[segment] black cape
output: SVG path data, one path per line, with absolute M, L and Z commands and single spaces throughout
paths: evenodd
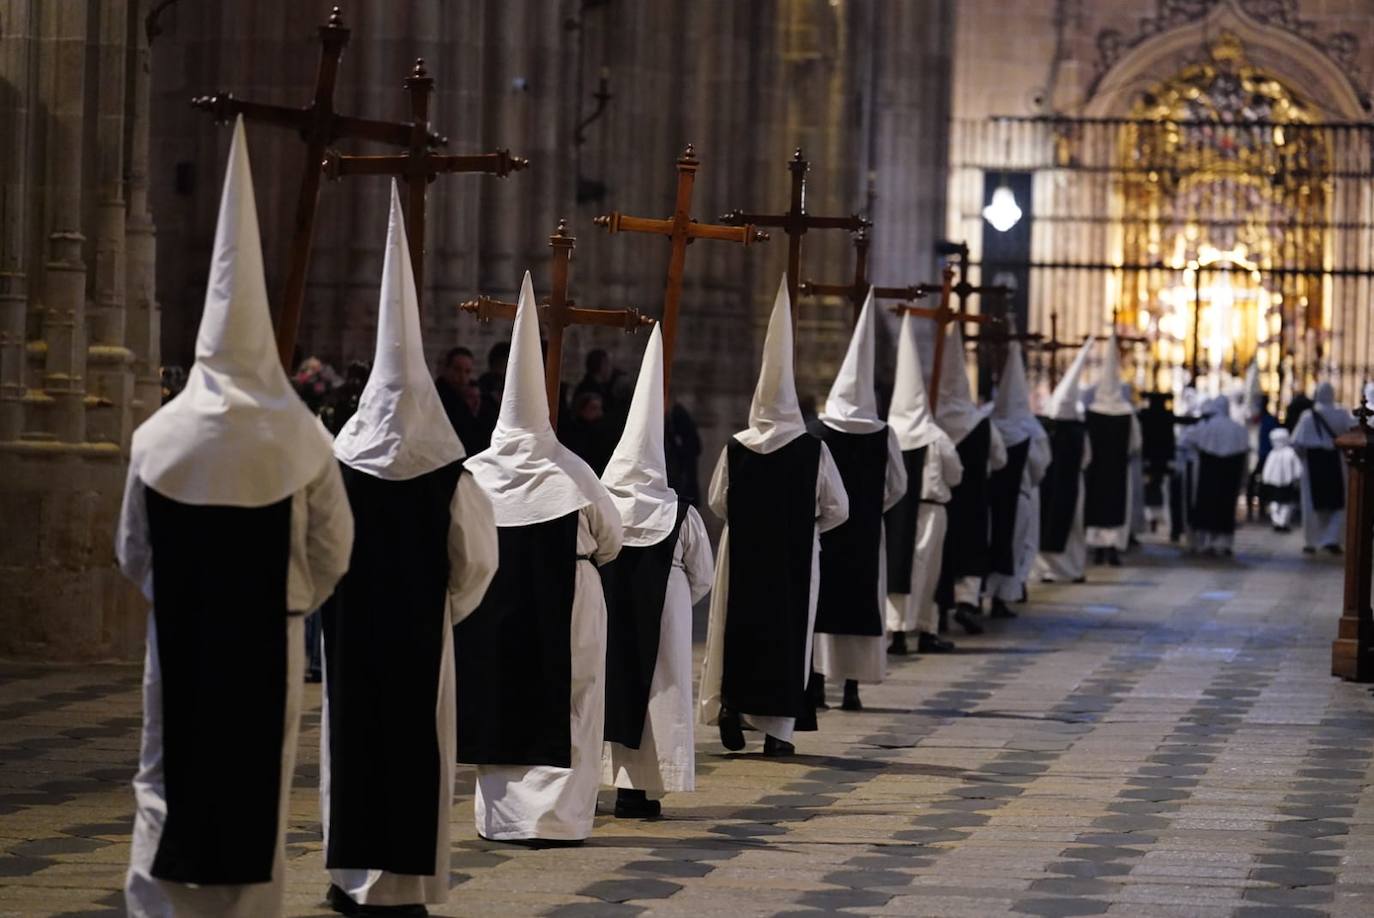
M 1345 503 L 1344 471 L 1339 454 L 1335 449 L 1309 448 L 1303 451 L 1313 509 L 1318 511 L 1332 512 L 1344 509 Z M 1334 441 L 1336 435 L 1314 406 L 1311 411 L 1315 425 Z
M 1082 459 L 1086 435 L 1086 424 L 1077 420 L 1055 420 L 1040 418 L 1050 437 L 1051 462 L 1041 483 L 1040 550 L 1049 553 L 1059 553 L 1065 550 L 1075 520 L 1083 479 Z
M 457 724 L 458 760 L 463 763 L 571 767 L 571 624 L 576 582 L 578 510 L 561 517 L 523 526 L 498 527 L 499 567 L 480 606 L 454 629 L 457 678 Z
M 1237 502 L 1244 477 L 1247 454 L 1243 453 L 1223 457 L 1199 450 L 1198 476 L 1189 515 L 1190 525 L 1200 531 L 1223 534 L 1233 534 L 1236 527 L 1235 515 Z
M 287 588 L 290 553 L 291 497 L 259 508 L 189 505 L 147 489 L 146 502 L 153 559 L 154 620 L 162 679 L 162 754 L 166 815 L 150 874 L 161 880 L 208 885 L 265 883 L 271 881 L 277 841 L 287 684 Z
M 607 609 L 607 653 L 604 738 L 632 749 L 640 749 L 660 643 L 662 618 L 668 583 L 681 528 L 689 504 L 680 500 L 672 532 L 653 545 L 623 547 L 616 559 L 600 570 Z
M 810 613 L 810 583 L 816 523 L 816 494 L 821 442 L 805 434 L 772 453 L 758 454 L 732 438 L 727 447 L 728 468 L 727 521 L 730 528 L 727 612 L 723 655 L 722 694 L 724 703 L 739 712 L 808 720 L 811 713 L 806 700 L 806 651 Z
M 378 869 L 400 874 L 431 875 L 435 870 L 441 754 L 435 712 L 439 693 L 450 570 L 448 547 L 451 503 L 463 467 L 459 461 L 408 480 L 385 480 L 340 464 L 355 523 L 355 537 L 349 569 L 322 615 L 327 679 L 330 757 L 329 833 L 326 867 L 345 869 Z
M 1089 411 L 1086 415 L 1086 425 L 1091 448 L 1092 461 L 1084 473 L 1086 499 L 1084 521 L 1086 527 L 1114 528 L 1125 524 L 1129 485 L 1131 414 L 1109 415 Z
M 1007 448 L 1008 459 L 1006 465 L 992 474 L 989 481 L 989 499 L 991 526 L 990 549 L 990 570 L 1006 576 L 1015 575 L 1015 533 L 1021 487 L 1030 444 L 1028 439 Z
M 941 575 L 937 587 L 936 598 L 941 606 L 953 605 L 953 583 L 964 577 L 983 577 L 990 571 L 989 494 L 989 478 L 987 472 L 991 438 L 991 422 L 985 418 L 956 446 L 964 471 L 960 484 L 954 487 L 947 508 L 947 528 L 943 548 Z
M 868 434 L 845 433 L 823 425 L 823 438 L 835 461 L 848 496 L 849 514 L 847 521 L 821 536 L 820 579 L 815 631 L 840 635 L 881 636 L 884 631 L 879 585 L 881 572 L 882 533 L 889 432 L 886 427 Z
M 903 450 L 902 456 L 907 475 L 908 487 L 901 499 L 884 514 L 887 561 L 887 589 L 890 594 L 905 595 L 909 593 L 917 534 L 919 508 L 923 497 L 925 456 L 928 446 L 922 446 L 911 450 Z

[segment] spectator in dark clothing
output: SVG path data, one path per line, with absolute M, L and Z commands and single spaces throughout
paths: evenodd
M 484 402 L 492 406 L 494 410 L 499 411 L 505 379 L 506 367 L 510 350 L 509 341 L 502 341 L 493 345 L 488 353 L 488 369 L 476 381 Z
M 320 412 L 320 417 L 326 428 L 332 435 L 337 436 L 347 422 L 356 412 L 359 401 L 370 374 L 371 365 L 364 361 L 354 361 L 347 367 L 343 383 L 330 393 Z
M 586 391 L 574 396 L 571 415 L 560 421 L 558 436 L 560 441 L 588 464 L 600 476 L 609 460 L 620 437 L 606 418 L 601 397 L 593 392 Z
M 445 412 L 469 456 L 488 448 L 497 415 L 497 406 L 480 397 L 480 392 L 475 399 L 471 391 L 475 388 L 472 382 L 474 359 L 471 351 L 463 347 L 454 347 L 445 354 L 435 385 Z
M 607 351 L 600 349 L 594 349 L 586 355 L 584 376 L 575 389 L 573 394 L 574 402 L 580 396 L 589 393 L 597 395 L 601 400 L 603 414 L 614 420 L 623 413 L 617 402 L 618 374 Z
M 699 433 L 694 421 L 687 409 L 676 402 L 669 411 L 665 420 L 665 453 L 668 485 L 675 490 L 680 499 L 695 507 L 700 501 L 698 466 L 702 445 Z
M 1298 391 L 1294 395 L 1285 412 L 1283 425 L 1290 433 L 1294 431 L 1299 420 L 1306 411 L 1313 407 L 1313 402 L 1305 393 Z
M 1269 436 L 1270 432 L 1280 427 L 1279 420 L 1269 411 L 1269 400 L 1267 395 L 1260 394 L 1255 398 L 1256 404 L 1251 407 L 1252 414 L 1251 421 L 1257 419 L 1258 429 L 1257 458 L 1247 484 L 1246 497 L 1247 520 L 1254 521 L 1257 511 L 1263 509 L 1263 502 L 1261 498 L 1261 474 L 1272 447 Z

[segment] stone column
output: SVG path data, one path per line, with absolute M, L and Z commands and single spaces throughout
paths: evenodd
M 25 335 L 29 290 L 28 273 L 28 243 L 30 179 L 28 164 L 32 103 L 31 63 L 33 52 L 33 4 L 12 3 L 0 40 L 0 122 L 7 127 L 0 135 L 0 443 L 17 439 L 24 427 L 24 397 L 27 385 Z
M 133 429 L 159 407 L 161 401 L 160 358 L 161 317 L 156 294 L 156 233 L 149 206 L 149 153 L 151 56 L 147 38 L 142 25 L 149 0 L 138 0 L 133 16 L 129 17 L 129 46 L 133 51 L 127 58 L 131 96 L 127 101 L 129 141 L 129 160 L 127 166 L 127 209 L 125 221 L 125 318 L 124 343 L 133 356 L 133 394 L 129 410 L 129 421 L 121 446 L 126 449 Z

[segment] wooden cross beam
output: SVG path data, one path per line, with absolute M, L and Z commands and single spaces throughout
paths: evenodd
M 547 353 L 545 359 L 546 388 L 551 423 L 557 430 L 564 330 L 569 326 L 580 325 L 620 328 L 629 333 L 654 324 L 654 320 L 644 316 L 636 309 L 601 309 L 578 307 L 568 294 L 571 256 L 575 245 L 575 238 L 567 232 L 566 221 L 560 220 L 557 229 L 548 239 L 553 252 L 551 271 L 552 283 L 550 295 L 539 307 L 539 317 L 547 335 Z M 480 321 L 486 322 L 496 318 L 511 320 L 515 318 L 518 304 L 480 296 L 459 306 L 460 310 L 474 314 Z
M 191 106 L 210 113 L 217 122 L 228 122 L 240 115 L 247 121 L 299 131 L 305 145 L 304 164 L 294 217 L 287 272 L 277 320 L 277 340 L 280 358 L 289 375 L 301 313 L 320 187 L 321 165 L 328 145 L 344 137 L 404 147 L 412 143 L 412 124 L 380 121 L 335 113 L 332 103 L 340 60 L 351 33 L 344 25 L 339 7 L 334 7 L 327 23 L 319 29 L 321 48 L 313 98 L 307 105 L 299 108 L 241 100 L 228 93 L 192 98 Z M 426 133 L 426 144 L 443 145 L 444 138 Z
M 851 234 L 855 250 L 855 266 L 852 281 L 846 284 L 827 284 L 808 281 L 801 285 L 801 292 L 810 295 L 825 295 L 840 296 L 847 300 L 851 308 L 851 325 L 856 326 L 870 287 L 868 280 L 868 255 L 870 244 L 866 226 L 861 226 Z M 795 324 L 795 310 L 792 316 Z
M 404 211 L 414 273 L 417 296 L 423 297 L 426 196 L 427 187 L 440 174 L 463 173 L 486 173 L 502 178 L 528 167 L 528 159 L 511 155 L 508 149 L 499 149 L 493 153 L 460 155 L 431 152 L 429 141 L 429 111 L 434 82 L 422 59 L 417 59 L 412 74 L 402 83 L 411 98 L 411 130 L 405 152 L 400 154 L 362 156 L 346 155 L 330 150 L 324 162 L 325 173 L 332 180 L 361 175 L 386 175 L 398 177 L 404 184 Z
M 668 400 L 669 386 L 673 361 L 687 245 L 697 239 L 733 242 L 747 246 L 756 241 L 766 241 L 770 236 L 748 224 L 740 227 L 703 223 L 692 220 L 690 214 L 695 175 L 699 165 L 692 145 L 688 144 L 684 152 L 676 161 L 677 183 L 674 211 L 670 218 L 659 219 L 630 216 L 618 212 L 596 217 L 594 223 L 612 232 L 635 232 L 664 236 L 670 240 L 671 250 L 667 273 L 662 316 L 664 352 L 664 387 L 665 405 L 671 404 Z
M 804 158 L 802 149 L 798 146 L 788 166 L 791 177 L 790 200 L 788 210 L 783 213 L 754 213 L 735 210 L 720 216 L 721 223 L 737 226 L 749 225 L 780 229 L 788 236 L 787 280 L 789 297 L 795 308 L 800 288 L 802 240 L 807 232 L 814 229 L 842 229 L 857 233 L 870 225 L 869 221 L 854 213 L 846 217 L 810 215 L 806 210 L 806 174 L 809 170 L 809 162 Z M 865 289 L 855 310 L 855 322 L 861 308 Z
M 1050 315 L 1050 333 L 1048 338 L 1043 338 L 1036 347 L 1040 352 L 1048 354 L 1051 390 L 1058 384 L 1057 362 L 1057 355 L 1060 350 L 1076 349 L 1082 347 L 1083 341 L 1074 341 L 1058 340 L 1058 319 L 1057 312 L 1052 311 Z
M 936 326 L 930 384 L 928 388 L 928 403 L 933 414 L 938 404 L 939 389 L 945 346 L 946 326 L 953 322 L 972 322 L 982 324 L 993 322 L 995 318 L 990 315 L 969 313 L 951 308 L 950 301 L 954 286 L 954 268 L 947 264 L 943 271 L 939 303 L 935 308 L 921 307 L 905 304 L 895 307 L 894 311 L 899 314 L 907 314 L 932 320 Z M 921 296 L 934 291 L 929 285 L 916 285 L 915 291 Z

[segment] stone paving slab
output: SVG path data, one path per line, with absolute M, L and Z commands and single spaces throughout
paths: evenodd
M 828 915 L 1114 915 L 1219 918 L 1374 914 L 1374 699 L 1368 689 L 1329 678 L 1329 650 L 1341 599 L 1341 568 L 1328 558 L 1302 558 L 1293 539 L 1242 528 L 1237 561 L 1208 563 L 1161 544 L 1147 544 L 1118 569 L 1092 569 L 1087 585 L 1032 585 L 1032 601 L 951 656 L 893 659 L 888 682 L 864 689 L 866 711 L 825 713 L 819 733 L 799 735 L 797 757 L 778 761 L 758 756 L 756 734 L 746 754 L 726 754 L 709 730 L 699 736 L 699 792 L 666 799 L 664 820 L 637 824 L 600 816 L 591 842 L 579 849 L 531 850 L 482 842 L 472 830 L 471 771 L 459 769 L 450 900 L 435 915 L 672 916 Z M 122 664 L 62 668 L 0 663 L 0 915 L 118 915 L 132 808 L 129 780 L 138 754 L 140 668 Z M 308 686 L 296 783 L 289 804 L 288 912 L 298 916 L 326 914 L 317 800 L 319 691 Z

